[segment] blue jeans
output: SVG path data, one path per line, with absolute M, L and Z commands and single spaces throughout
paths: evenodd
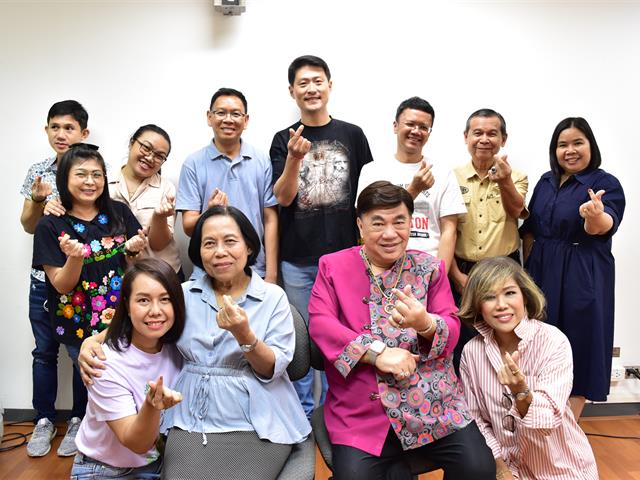
M 290 262 L 282 261 L 281 266 L 282 277 L 284 288 L 290 303 L 296 307 L 308 325 L 309 320 L 308 307 L 312 289 L 318 272 L 318 265 L 307 265 L 295 264 Z M 301 379 L 293 383 L 306 415 L 310 418 L 315 406 L 313 394 L 314 390 L 315 369 L 310 369 L 307 375 Z M 325 373 L 320 371 L 322 387 L 319 405 L 325 404 L 324 403 L 328 386 Z
M 35 423 L 42 418 L 48 418 L 51 422 L 55 422 L 56 415 L 55 404 L 57 394 L 58 380 L 57 364 L 60 344 L 56 338 L 47 307 L 47 289 L 45 283 L 31 277 L 31 281 L 29 297 L 29 314 L 31 326 L 35 341 L 35 348 L 32 352 L 33 360 L 32 366 L 33 392 L 32 404 L 36 412 Z M 77 363 L 79 352 L 79 347 L 66 345 L 67 351 L 74 365 L 73 372 L 73 403 L 71 416 L 82 418 L 86 410 L 87 398 L 87 391 L 81 380 Z
M 161 479 L 160 473 L 162 468 L 162 463 L 161 458 L 152 463 L 141 467 L 130 468 L 128 467 L 114 467 L 96 460 L 81 453 L 77 453 L 74 459 L 70 475 L 70 480 L 89 480 L 112 479 L 149 480 Z

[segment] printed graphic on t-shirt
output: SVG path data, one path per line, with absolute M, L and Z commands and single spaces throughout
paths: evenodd
M 410 238 L 417 238 L 426 239 L 430 237 L 429 230 L 428 232 L 429 224 L 429 218 L 424 215 L 418 215 L 414 214 L 411 219 L 410 232 Z
M 300 169 L 298 195 L 296 214 L 297 217 L 313 214 L 319 210 L 330 211 L 347 210 L 349 206 L 350 194 L 350 164 L 348 156 L 348 150 L 341 142 L 324 140 L 312 143 L 311 150 L 305 155 Z
M 430 198 L 431 193 L 427 190 L 424 190 L 420 192 L 419 197 L 415 199 L 414 198 L 414 202 L 418 200 L 418 198 L 424 197 L 426 199 Z M 396 185 L 401 187 L 405 189 L 406 190 L 412 184 L 408 183 L 396 183 Z

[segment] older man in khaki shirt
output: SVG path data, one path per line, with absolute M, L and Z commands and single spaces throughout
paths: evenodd
M 524 219 L 529 215 L 524 202 L 528 188 L 528 179 L 526 175 L 511 168 L 505 155 L 497 155 L 507 140 L 506 124 L 502 115 L 492 109 L 482 109 L 471 114 L 466 124 L 464 136 L 471 159 L 469 163 L 454 169 L 467 210 L 466 214 L 459 219 L 457 227 L 457 238 L 455 250 L 455 260 L 452 264 L 450 272 L 454 293 L 461 293 L 467 281 L 468 274 L 474 264 L 481 259 L 499 256 L 509 256 L 520 263 L 520 239 L 518 233 L 518 219 Z M 461 336 L 453 358 L 457 369 L 459 362 L 459 356 L 464 345 L 474 333 L 461 331 Z

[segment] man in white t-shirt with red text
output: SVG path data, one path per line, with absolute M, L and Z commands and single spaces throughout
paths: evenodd
M 465 214 L 466 210 L 455 175 L 451 170 L 434 165 L 432 161 L 423 155 L 422 151 L 429 138 L 433 126 L 434 114 L 433 108 L 424 98 L 412 97 L 399 104 L 393 125 L 397 140 L 397 147 L 394 159 L 377 160 L 364 166 L 359 179 L 358 193 L 375 180 L 387 180 L 406 189 L 414 199 L 415 209 L 412 218 L 408 248 L 423 250 L 445 261 L 447 272 L 452 261 L 455 247 L 458 215 Z

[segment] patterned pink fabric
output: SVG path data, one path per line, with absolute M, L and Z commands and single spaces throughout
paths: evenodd
M 453 370 L 451 354 L 459 336 L 459 320 L 453 315 L 455 308 L 443 263 L 425 252 L 408 251 L 397 288 L 410 284 L 414 295 L 426 305 L 427 311 L 436 317 L 437 327 L 433 342 L 428 342 L 412 329 L 395 329 L 387 320 L 383 307 L 386 301 L 368 272 L 360 254 L 361 247 L 355 247 L 322 257 L 309 306 L 311 336 L 324 354 L 329 387 L 325 408 L 325 420 L 332 443 L 352 446 L 379 456 L 390 424 L 393 428 L 405 449 L 416 448 L 446 436 L 466 426 L 471 419 L 462 392 L 462 388 Z M 404 348 L 422 356 L 417 370 L 410 378 L 399 382 L 391 375 L 381 373 L 370 365 L 358 362 L 375 339 L 384 341 L 389 347 Z M 389 295 L 396 282 L 400 260 L 390 270 L 378 276 L 378 281 Z

